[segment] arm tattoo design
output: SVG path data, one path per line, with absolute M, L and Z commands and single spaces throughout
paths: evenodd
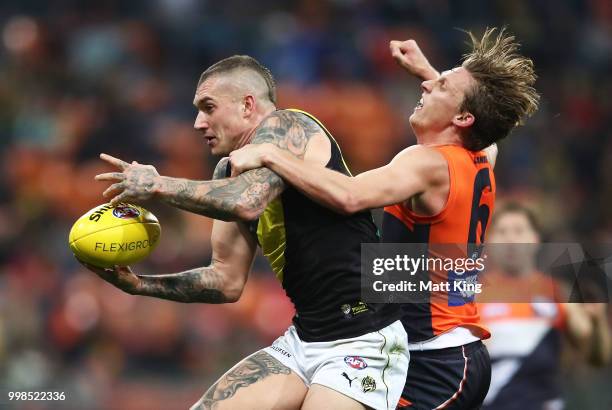
M 301 113 L 290 111 L 277 111 L 270 116 L 259 126 L 251 143 L 253 144 L 272 143 L 280 148 L 288 151 L 299 158 L 303 158 L 306 151 L 307 145 L 312 136 L 323 132 L 319 125 L 315 121 Z
M 162 182 L 163 187 L 161 197 L 167 204 L 189 211 L 221 220 L 230 221 L 255 218 L 262 213 L 268 203 L 280 194 L 285 188 L 284 182 L 278 175 L 266 168 L 261 168 L 248 171 L 235 178 L 224 178 L 228 159 L 224 158 L 219 163 L 215 171 L 215 181 L 196 181 L 163 177 Z M 264 120 L 256 130 L 251 144 L 272 143 L 298 157 L 303 158 L 310 138 L 323 130 L 313 120 L 300 113 L 289 111 L 276 111 Z
M 141 295 L 161 298 L 186 303 L 195 302 L 217 304 L 230 302 L 222 291 L 223 279 L 222 275 L 215 270 L 213 265 L 212 266 L 198 268 L 175 274 L 161 275 L 137 275 L 141 281 L 137 293 Z M 215 169 L 213 175 L 214 180 L 225 178 L 225 173 L 229 158 L 225 157 L 220 160 Z M 187 180 L 177 180 L 177 184 L 188 182 Z M 183 189 L 188 190 L 190 185 L 184 185 Z
M 226 178 L 227 164 L 228 166 L 229 161 L 229 157 L 223 157 L 218 163 L 215 168 L 214 170 L 212 179 L 214 180 L 218 180 Z
M 163 275 L 137 275 L 141 281 L 137 294 L 187 303 L 195 302 L 216 304 L 229 302 L 222 291 L 223 279 L 222 275 L 214 270 L 214 266 L 198 268 L 180 273 Z
M 247 359 L 236 368 L 229 372 L 211 387 L 194 407 L 199 410 L 212 409 L 216 403 L 233 397 L 238 389 L 249 386 L 271 375 L 281 374 L 286 375 L 290 374 L 291 370 L 265 352 L 260 351 Z

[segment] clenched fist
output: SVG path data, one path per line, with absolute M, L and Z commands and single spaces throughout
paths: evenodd
M 402 41 L 394 40 L 390 41 L 390 50 L 393 57 L 399 65 L 410 73 L 423 80 L 432 80 L 437 78 L 439 74 L 431 65 L 419 47 L 415 40 L 409 39 L 410 40 Z

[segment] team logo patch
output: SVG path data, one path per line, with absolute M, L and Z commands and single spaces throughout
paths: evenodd
M 119 206 L 113 209 L 113 215 L 118 218 L 123 219 L 129 219 L 138 217 L 140 215 L 140 211 L 137 209 L 132 207 L 126 206 Z
M 358 356 L 345 356 L 344 359 L 345 363 L 352 368 L 360 370 L 365 368 L 368 367 L 366 361 L 362 358 Z
M 376 383 L 374 379 L 370 376 L 365 376 L 362 380 L 361 386 L 364 393 L 370 392 L 375 390 L 376 388 Z
M 347 318 L 351 318 L 362 313 L 370 311 L 368 305 L 361 301 L 360 301 L 355 304 L 351 306 L 350 304 L 343 304 L 340 308 L 341 310 Z
M 344 304 L 341 306 L 341 310 L 345 315 L 349 315 L 351 312 L 351 306 L 348 304 Z

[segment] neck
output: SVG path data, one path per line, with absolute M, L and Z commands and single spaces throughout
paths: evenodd
M 453 128 L 447 128 L 439 132 L 427 130 L 415 130 L 416 139 L 418 144 L 423 145 L 433 146 L 440 145 L 455 145 L 462 146 L 462 140 L 460 135 Z
M 272 106 L 266 110 L 256 114 L 257 115 L 253 117 L 252 126 L 248 128 L 238 140 L 237 149 L 241 148 L 250 143 L 251 143 L 257 129 L 263 120 L 276 110 L 276 107 Z

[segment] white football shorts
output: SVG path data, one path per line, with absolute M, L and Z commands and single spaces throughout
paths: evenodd
M 399 400 L 406 380 L 409 361 L 409 355 L 407 335 L 399 319 L 383 329 L 353 338 L 324 342 L 305 342 L 300 339 L 294 326 L 290 326 L 288 330 L 271 345 L 263 350 L 278 360 L 302 378 L 306 385 L 319 384 L 337 391 L 377 410 L 394 410 Z

